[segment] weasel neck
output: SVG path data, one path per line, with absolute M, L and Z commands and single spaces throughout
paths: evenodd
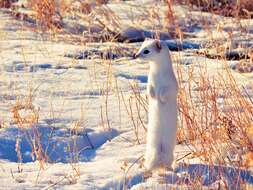
M 169 54 L 165 54 L 165 55 L 160 57 L 162 58 L 156 61 L 150 62 L 150 64 L 149 77 L 153 78 L 153 77 L 157 78 L 158 76 L 166 79 L 175 79 L 174 71 L 173 70 L 171 58 Z

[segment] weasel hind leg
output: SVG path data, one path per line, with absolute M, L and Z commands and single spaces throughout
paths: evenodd
M 153 153 L 146 153 L 145 160 L 145 164 L 144 164 L 146 169 L 149 171 L 153 170 L 154 169 L 159 168 L 160 164 L 159 157 L 155 155 L 157 154 L 155 152 Z
M 172 169 L 173 157 L 173 153 L 169 152 L 168 149 L 164 143 L 160 142 L 159 141 L 156 148 L 151 148 L 147 147 L 147 149 L 145 157 L 145 167 L 147 170 L 151 170 L 159 168 L 167 168 L 165 169 L 170 170 Z

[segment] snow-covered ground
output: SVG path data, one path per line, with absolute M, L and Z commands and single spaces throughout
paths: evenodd
M 183 163 L 183 157 L 192 151 L 188 146 L 181 144 L 176 146 L 175 158 L 180 160 L 176 165 L 174 172 L 168 172 L 161 176 L 146 177 L 143 166 L 143 154 L 145 150 L 145 130 L 147 115 L 143 107 L 138 113 L 135 106 L 131 109 L 129 104 L 135 104 L 134 95 L 132 87 L 137 83 L 141 96 L 145 98 L 148 64 L 131 58 L 131 54 L 138 49 L 140 43 L 127 44 L 113 43 L 88 43 L 84 45 L 73 45 L 66 40 L 41 33 L 34 32 L 28 24 L 21 21 L 16 20 L 4 11 L 0 9 L 0 169 L 0 189 L 159 189 L 168 189 L 172 188 L 189 189 L 194 182 L 202 178 L 202 186 L 217 190 L 226 180 L 229 189 L 241 189 L 241 182 L 246 183 L 248 188 L 252 187 L 253 181 L 253 175 L 248 171 L 232 167 L 212 166 L 205 165 L 197 159 L 187 161 L 188 165 Z M 210 60 L 202 56 L 193 56 L 189 50 L 181 52 L 172 52 L 173 58 L 180 63 L 183 71 L 187 72 L 189 64 L 198 69 L 201 62 L 206 63 L 211 76 L 225 68 L 221 61 Z M 102 51 L 112 47 L 117 47 L 119 51 L 131 52 L 126 56 L 121 56 L 115 59 L 107 60 L 96 57 L 88 59 L 77 59 L 73 58 L 82 51 L 91 52 Z M 249 91 L 249 95 L 253 97 L 252 84 L 252 72 L 244 75 L 234 72 L 234 76 L 238 83 L 246 86 Z M 194 41 L 206 43 L 204 29 L 194 32 L 197 37 Z M 130 8 L 122 3 L 120 7 L 114 4 L 109 5 L 113 10 Z M 15 117 L 16 110 L 21 118 L 27 118 L 30 122 L 22 121 L 18 123 Z M 124 11 L 120 11 L 119 17 L 126 20 L 130 15 L 123 15 Z M 143 125 L 137 118 L 142 117 Z M 25 106 L 22 109 L 17 105 Z M 230 63 L 236 64 L 237 60 Z M 33 121 L 31 117 L 37 118 Z

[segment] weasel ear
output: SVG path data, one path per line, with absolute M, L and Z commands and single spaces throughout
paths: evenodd
M 162 49 L 162 46 L 160 41 L 159 40 L 155 40 L 156 49 L 159 51 Z

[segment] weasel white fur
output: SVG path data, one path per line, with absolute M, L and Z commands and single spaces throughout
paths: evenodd
M 145 159 L 145 166 L 147 170 L 158 169 L 156 168 L 164 167 L 168 169 L 171 169 L 174 157 L 173 156 L 174 148 L 176 144 L 177 118 L 177 98 L 178 86 L 176 78 L 173 70 L 171 58 L 168 47 L 164 42 L 157 40 L 146 40 L 142 45 L 139 51 L 135 56 L 150 61 L 150 69 L 149 71 L 147 91 L 149 99 L 148 129 L 147 136 L 147 141 Z

